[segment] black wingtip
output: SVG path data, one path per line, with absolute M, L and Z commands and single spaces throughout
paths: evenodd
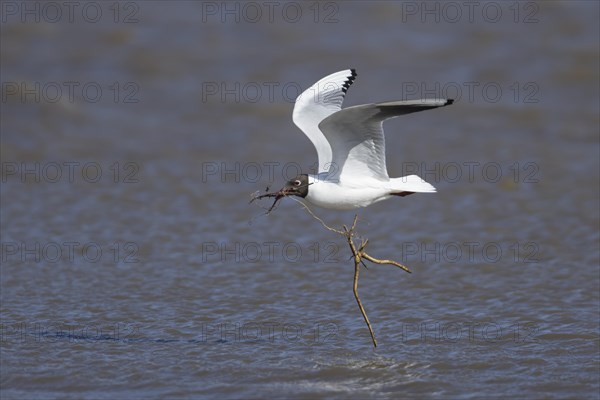
M 447 99 L 445 104 L 443 105 L 450 105 L 454 103 L 454 99 Z
M 342 87 L 342 90 L 344 94 L 346 93 L 349 87 L 354 81 L 356 78 L 357 74 L 355 69 L 351 67 L 350 71 L 351 73 L 349 77 L 347 78 Z

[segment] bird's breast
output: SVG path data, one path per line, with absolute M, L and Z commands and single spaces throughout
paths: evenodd
M 308 194 L 306 200 L 319 207 L 342 210 L 348 210 L 367 206 L 375 202 L 383 200 L 389 196 L 389 190 L 385 188 L 381 188 L 358 186 L 346 186 L 338 183 L 318 181 L 309 186 Z

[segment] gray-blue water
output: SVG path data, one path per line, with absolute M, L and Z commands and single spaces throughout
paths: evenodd
M 497 2 L 472 4 L 438 2 L 328 2 L 324 3 L 120 2 L 4 2 L 1 17 L 1 268 L 0 391 L 3 399 L 32 398 L 598 398 L 599 385 L 599 5 L 595 2 Z M 345 239 L 326 230 L 297 203 L 286 198 L 269 216 L 262 215 L 271 202 L 247 204 L 253 191 L 275 190 L 300 169 L 307 172 L 317 159 L 311 143 L 291 122 L 292 103 L 299 92 L 329 73 L 352 67 L 359 72 L 344 105 L 425 97 L 454 97 L 454 106 L 405 116 L 385 124 L 389 176 L 417 173 L 438 188 L 438 194 L 420 194 L 388 200 L 359 211 L 358 234 L 370 240 L 367 251 L 375 257 L 396 259 L 413 269 L 410 275 L 390 266 L 373 265 L 361 271 L 359 291 L 380 345 L 374 349 L 352 293 L 353 266 Z M 355 213 L 313 209 L 332 227 L 351 223 Z

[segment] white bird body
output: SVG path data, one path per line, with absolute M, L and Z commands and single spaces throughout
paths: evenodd
M 436 190 L 433 186 L 426 182 L 416 175 L 407 176 L 400 178 L 394 178 L 384 182 L 374 179 L 369 178 L 356 180 L 343 183 L 324 179 L 326 174 L 308 175 L 309 190 L 305 198 L 311 203 L 319 207 L 343 210 L 348 210 L 360 207 L 366 207 L 372 204 L 392 197 L 394 192 L 401 197 L 403 193 L 409 192 L 411 193 L 420 192 L 435 192 Z
M 365 207 L 373 203 L 390 197 L 388 189 L 374 182 L 361 181 L 362 185 L 345 184 L 317 179 L 319 176 L 309 175 L 308 180 L 310 185 L 307 196 L 305 197 L 308 202 L 320 207 L 347 210 L 359 207 Z
M 295 195 L 303 197 L 312 204 L 320 207 L 345 210 L 367 206 L 394 196 L 404 196 L 414 193 L 427 193 L 436 192 L 435 188 L 416 175 L 412 175 L 398 178 L 388 178 L 385 155 L 385 141 L 382 124 L 385 120 L 406 114 L 452 104 L 452 100 L 442 99 L 429 99 L 409 101 L 398 101 L 361 105 L 345 108 L 341 108 L 347 90 L 356 77 L 356 72 L 352 69 L 334 73 L 322 79 L 306 90 L 297 98 L 293 113 L 293 121 L 302 130 L 315 146 L 318 156 L 318 174 L 310 175 L 301 175 L 292 180 L 280 191 L 280 195 Z

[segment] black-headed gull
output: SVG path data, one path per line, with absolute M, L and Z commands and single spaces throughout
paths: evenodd
M 278 198 L 290 195 L 302 197 L 312 204 L 326 208 L 346 210 L 370 205 L 393 196 L 404 196 L 415 193 L 426 193 L 437 192 L 434 187 L 415 174 L 398 178 L 389 178 L 386 166 L 383 121 L 402 115 L 452 104 L 453 99 L 426 99 L 410 101 L 396 101 L 341 108 L 346 92 L 357 76 L 355 69 L 349 69 L 334 73 L 320 80 L 301 94 L 296 100 L 293 112 L 293 121 L 309 138 L 318 152 L 318 174 L 302 174 L 289 181 L 278 193 Z

